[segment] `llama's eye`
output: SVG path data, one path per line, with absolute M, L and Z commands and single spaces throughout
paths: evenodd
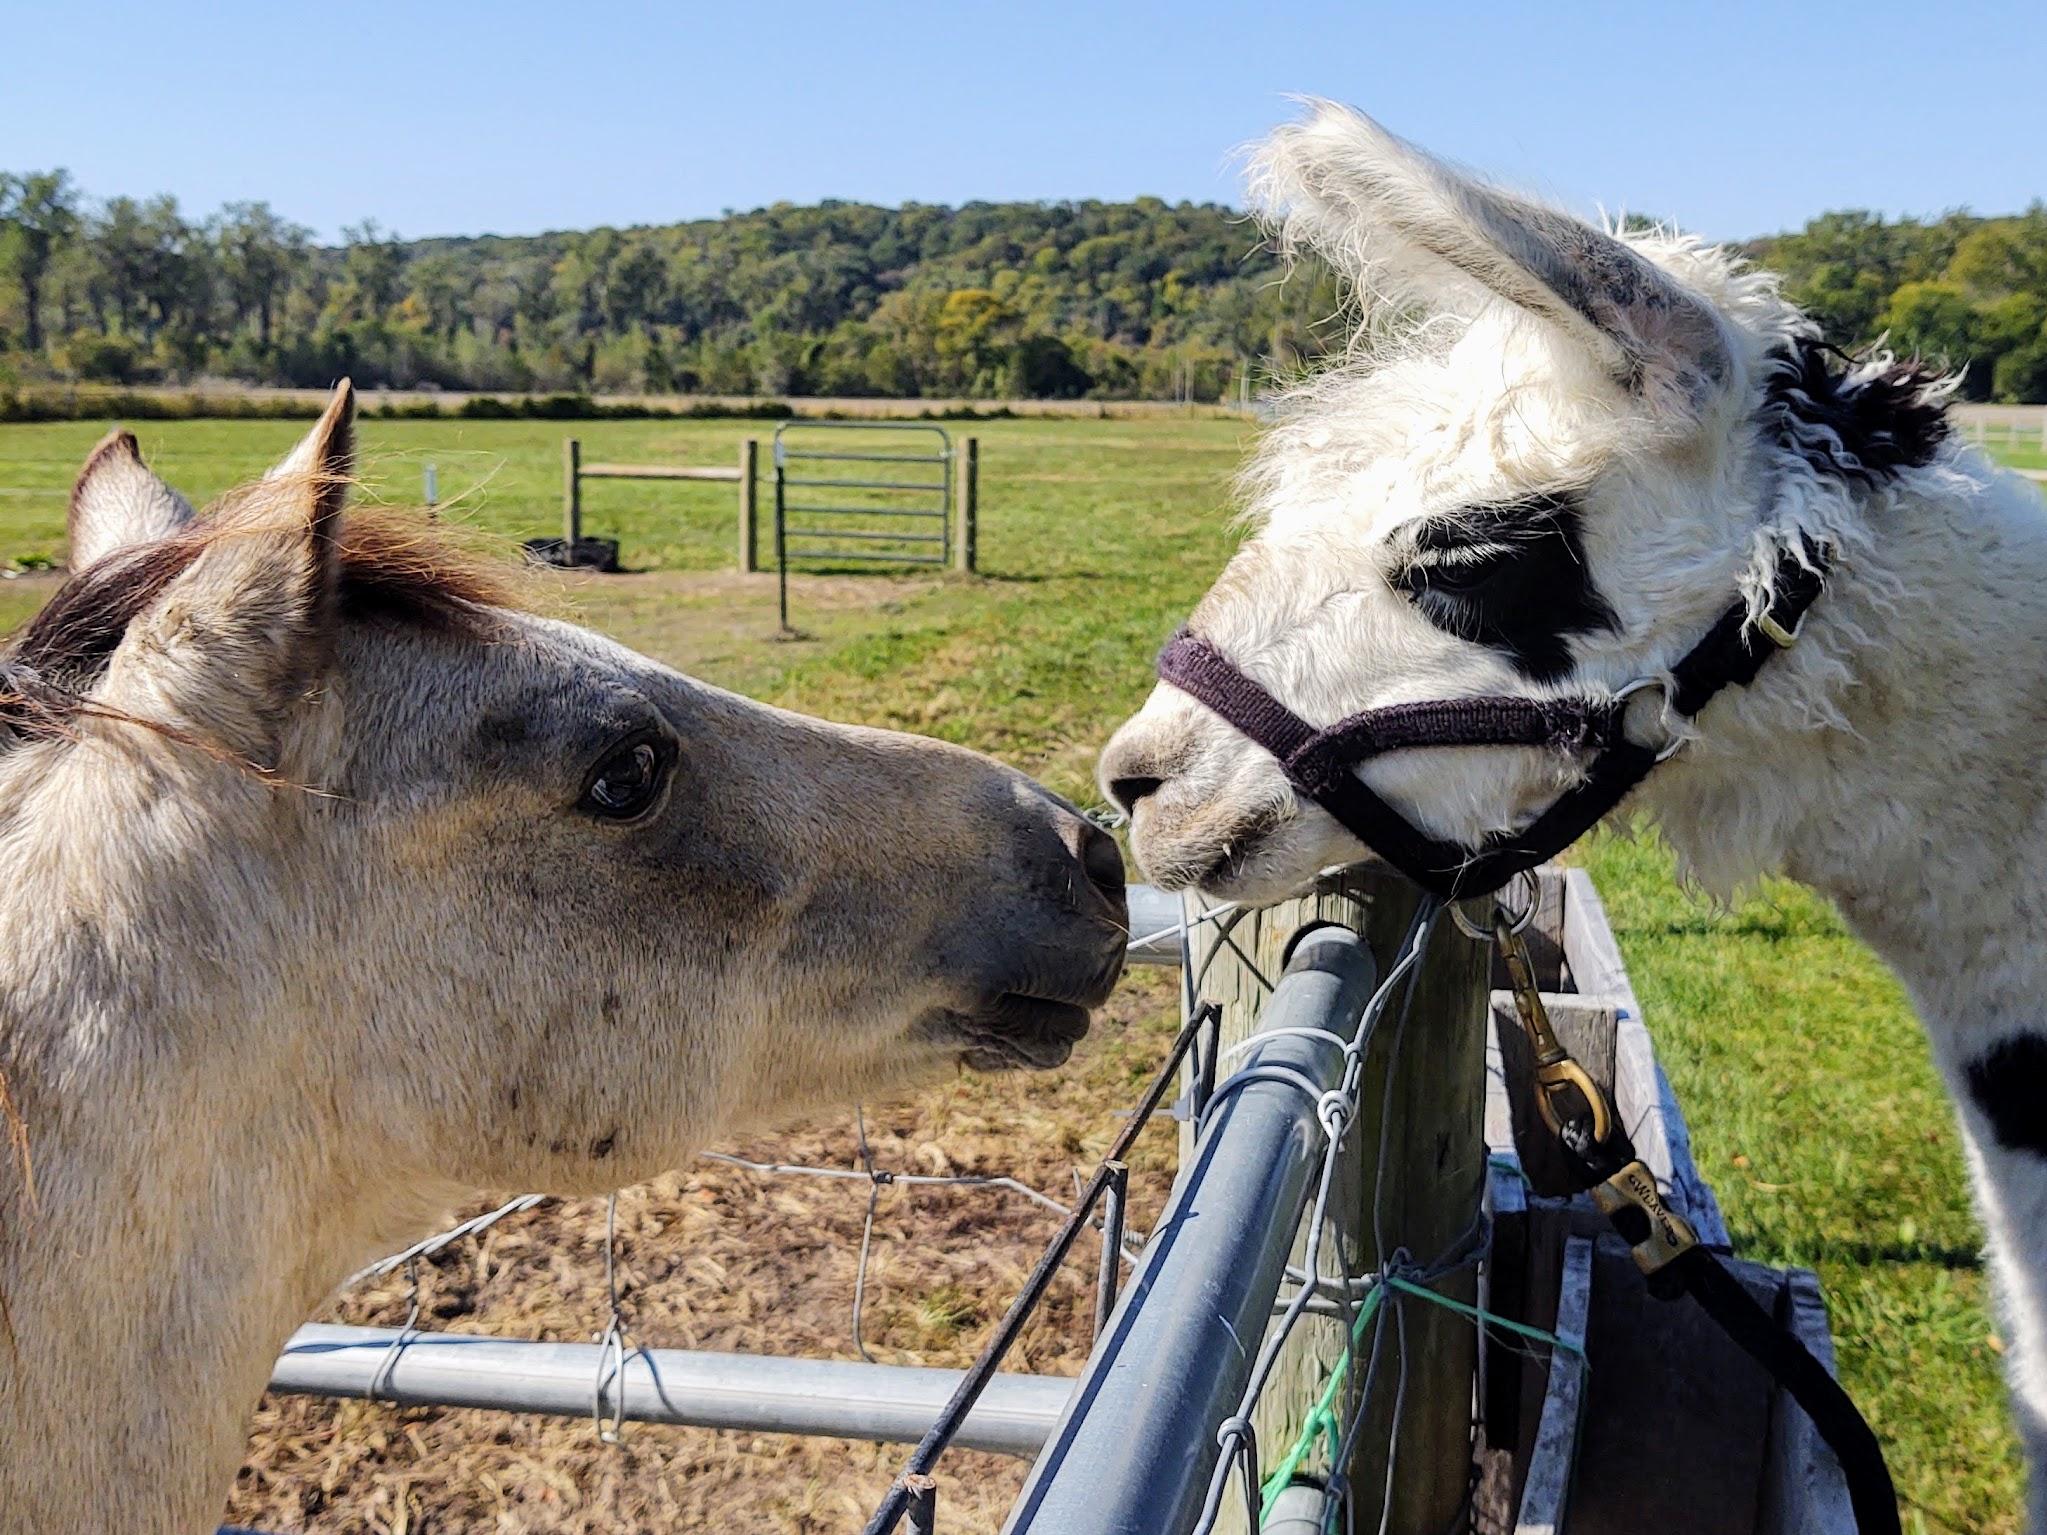
M 1396 584 L 1412 598 L 1426 593 L 1454 596 L 1463 596 L 1480 592 L 1497 579 L 1513 560 L 1515 551 L 1497 544 L 1488 544 L 1438 551 L 1407 566 L 1399 575 Z
M 1471 593 L 1482 588 L 1498 575 L 1502 564 L 1500 556 L 1505 551 L 1489 551 L 1476 556 L 1432 562 L 1416 567 L 1413 574 L 1418 584 L 1438 592 L 1457 594 Z
M 607 819 L 630 820 L 644 813 L 658 795 L 664 775 L 663 755 L 655 742 L 643 739 L 617 748 L 596 766 L 589 779 L 577 808 Z

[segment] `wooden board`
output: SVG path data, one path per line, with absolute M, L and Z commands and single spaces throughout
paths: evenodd
M 1598 1297 L 1587 1336 L 1591 1371 L 1570 1535 L 1634 1535 L 1681 1528 L 1684 1535 L 1755 1535 L 1766 1435 L 1774 1391 L 1768 1376 L 1695 1303 L 1663 1300 L 1651 1296 L 1624 1243 L 1607 1235 L 1596 1246 L 1593 1284 Z M 1783 1275 L 1739 1260 L 1730 1266 L 1767 1309 L 1775 1311 Z
M 1773 1402 L 1761 1491 L 1757 1535 L 1856 1535 L 1856 1523 L 1843 1472 L 1807 1415 L 1781 1390 Z M 1779 1306 L 1779 1318 L 1832 1373 L 1836 1368 L 1825 1304 L 1816 1274 L 1804 1269 L 1789 1270 Z
M 1514 1535 L 1556 1535 L 1563 1530 L 1577 1468 L 1577 1454 L 1586 1403 L 1586 1347 L 1594 1279 L 1594 1243 L 1585 1237 L 1571 1237 L 1564 1248 L 1553 1330 L 1559 1342 L 1550 1355 L 1538 1425 L 1526 1464 Z
M 646 465 L 591 463 L 580 466 L 580 478 L 736 482 L 742 478 L 742 471 L 736 468 L 696 466 Z
M 1853 1535 L 1853 1520 L 1840 1470 L 1806 1418 L 1695 1304 L 1651 1298 L 1628 1253 L 1586 1198 L 1545 1197 L 1558 1165 L 1521 1079 L 1528 1064 L 1508 994 L 1494 994 L 1488 1044 L 1487 1136 L 1493 1159 L 1489 1200 L 1495 1219 L 1495 1250 L 1486 1281 L 1489 1303 L 1503 1313 L 1543 1326 L 1563 1302 L 1562 1255 L 1570 1242 L 1592 1241 L 1594 1304 L 1587 1339 L 1592 1361 L 1574 1481 L 1561 1504 L 1538 1444 L 1552 1373 L 1487 1341 L 1481 1403 L 1488 1454 L 1475 1513 L 1484 1535 L 1555 1527 L 1568 1514 L 1570 1535 L 1693 1535 Z M 1653 1043 L 1597 892 L 1582 870 L 1560 875 L 1560 912 L 1545 898 L 1531 933 L 1554 937 L 1556 960 L 1538 959 L 1538 973 L 1560 1037 L 1613 1097 L 1640 1155 L 1707 1244 L 1726 1250 L 1730 1241 L 1713 1192 L 1694 1164 L 1689 1132 Z M 1733 1263 L 1738 1278 L 1832 1368 L 1832 1349 L 1817 1281 L 1809 1273 Z

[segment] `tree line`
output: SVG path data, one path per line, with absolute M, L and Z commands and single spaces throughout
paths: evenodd
M 171 197 L 91 199 L 62 171 L 0 175 L 0 381 L 54 378 L 128 385 L 224 377 L 260 384 L 321 386 L 346 373 L 365 386 L 493 391 L 963 397 L 1223 398 L 1340 345 L 1340 296 L 1328 273 L 1306 266 L 1282 285 L 1276 259 L 1243 215 L 1220 205 L 1160 201 L 874 206 L 843 202 L 769 208 L 661 227 L 406 241 L 368 220 L 327 246 L 262 202 L 235 202 L 195 219 Z M 1849 346 L 1889 333 L 1892 346 L 1964 367 L 1969 397 L 2047 401 L 2047 206 L 2013 217 L 1889 221 L 1869 213 L 1832 213 L 1750 247 Z

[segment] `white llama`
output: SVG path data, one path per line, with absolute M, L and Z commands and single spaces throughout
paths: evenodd
M 1350 361 L 1295 391 L 1248 473 L 1255 532 L 1190 619 L 1190 630 L 1314 727 L 1390 703 L 1481 695 L 1614 696 L 1637 682 L 1628 727 L 1638 742 L 1678 747 L 1633 796 L 1632 808 L 1660 825 L 1692 877 L 1719 892 L 1773 868 L 1822 890 L 1906 981 L 1956 1101 L 2002 1304 L 2018 1423 L 2034 1469 L 2030 1530 L 2047 1531 L 2047 777 L 2047 512 L 2037 491 L 1949 433 L 1937 380 L 1886 358 L 1854 365 L 1830 352 L 1773 281 L 1724 251 L 1658 231 L 1611 235 L 1453 172 L 1348 110 L 1321 103 L 1263 147 L 1253 186 L 1286 243 L 1313 247 L 1345 273 L 1382 321 Z M 1237 899 L 1271 899 L 1364 850 L 1329 814 L 1293 790 L 1274 758 L 1183 691 L 1164 683 L 1104 752 L 1102 783 L 1132 813 L 1135 850 L 1155 880 Z M 1586 754 L 1531 746 L 1393 751 L 1359 769 L 1366 785 L 1431 836 L 1472 848 L 1520 830 L 1587 773 Z M 1827 575 L 1799 636 L 1747 686 L 1728 689 L 1690 720 L 1668 707 L 1671 668 L 1737 600 L 1761 618 L 1782 572 L 1803 562 Z

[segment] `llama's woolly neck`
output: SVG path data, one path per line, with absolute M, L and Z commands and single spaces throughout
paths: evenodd
M 1935 950 L 1977 943 L 2033 901 L 2047 849 L 2047 776 L 2032 746 L 2047 711 L 2047 515 L 2034 488 L 1960 443 L 1947 443 L 1928 464 L 1861 487 L 1780 454 L 1778 501 L 1758 536 L 1758 559 L 1743 582 L 1752 599 L 1766 588 L 1760 551 L 1798 533 L 1832 540 L 1837 555 L 1827 588 L 1794 648 L 1770 662 L 1754 686 L 1725 694 L 1698 720 L 1696 739 L 1646 786 L 1640 808 L 1661 825 L 1691 878 L 1719 895 L 1778 868 L 1831 894 L 1861 931 L 1906 975 L 1941 968 Z

